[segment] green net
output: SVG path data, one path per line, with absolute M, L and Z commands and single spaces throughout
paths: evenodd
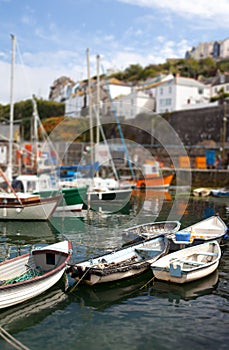
M 25 281 L 35 277 L 38 276 L 39 276 L 43 273 L 42 272 L 35 269 L 31 269 L 25 273 L 24 274 L 14 278 L 8 280 L 4 283 L 5 285 L 12 284 Z

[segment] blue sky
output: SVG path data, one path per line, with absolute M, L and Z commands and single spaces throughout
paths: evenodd
M 139 64 L 144 67 L 150 64 L 164 63 L 167 58 L 184 57 L 186 51 L 202 42 L 228 39 L 229 33 L 229 0 L 175 0 L 76 0 L 0 0 L 0 103 L 5 104 L 10 102 L 10 91 L 11 33 L 16 36 L 16 59 L 14 79 L 14 101 L 31 98 L 32 94 L 47 100 L 50 88 L 54 80 L 64 75 L 76 81 L 87 77 L 87 66 L 86 49 L 90 48 L 90 65 L 91 75 L 96 75 L 96 55 L 99 54 L 105 72 L 111 68 L 122 70 L 132 64 Z

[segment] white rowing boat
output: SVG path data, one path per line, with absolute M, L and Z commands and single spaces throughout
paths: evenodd
M 202 243 L 213 240 L 217 240 L 220 244 L 227 236 L 228 227 L 224 222 L 218 215 L 214 215 L 210 217 L 200 221 L 174 233 L 168 237 L 170 244 L 170 251 L 178 250 L 178 249 Z
M 217 241 L 212 241 L 205 243 L 201 244 L 180 250 L 169 254 L 159 259 L 151 265 L 152 272 L 157 279 L 170 282 L 182 284 L 185 283 L 200 279 L 209 275 L 215 271 L 218 267 L 221 256 L 221 250 L 219 245 Z
M 70 259 L 72 254 L 72 247 L 71 242 L 67 240 L 37 249 L 33 249 L 31 252 L 0 263 L 0 309 L 9 307 L 18 304 L 35 297 L 46 291 L 59 281 L 66 269 L 66 266 Z

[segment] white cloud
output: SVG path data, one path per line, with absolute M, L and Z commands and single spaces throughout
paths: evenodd
M 58 77 L 56 71 L 46 67 L 41 68 L 37 68 L 25 67 L 21 65 L 15 65 L 14 76 L 14 85 L 13 83 L 14 98 L 15 102 L 18 101 L 31 98 L 34 93 L 36 96 L 48 99 L 49 89 L 53 81 Z M 10 97 L 10 72 L 11 68 L 9 63 L 0 62 L 0 75 L 3 82 L 4 80 L 4 84 L 0 84 L 0 100 L 3 105 L 9 103 Z
M 206 0 L 194 0 L 190 1 L 184 0 L 178 0 L 174 1 L 168 0 L 118 0 L 120 2 L 126 3 L 128 4 L 151 8 L 156 8 L 171 11 L 176 14 L 184 17 L 191 16 L 195 16 L 199 18 L 214 18 L 216 22 L 218 18 L 222 18 L 229 25 L 228 19 L 229 7 L 229 0 L 210 0 L 212 1 Z

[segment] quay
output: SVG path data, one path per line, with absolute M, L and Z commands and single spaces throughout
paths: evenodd
M 194 168 L 190 169 L 184 168 L 179 168 L 175 170 L 174 171 L 174 177 L 171 184 L 175 186 L 178 182 L 181 185 L 186 185 L 187 183 L 187 175 L 191 173 L 191 186 L 194 187 L 211 187 L 215 188 L 224 187 L 228 187 L 229 185 L 229 169 L 198 169 Z M 166 174 L 170 170 L 167 168 L 162 169 L 163 174 Z M 171 168 L 170 171 L 171 173 Z

